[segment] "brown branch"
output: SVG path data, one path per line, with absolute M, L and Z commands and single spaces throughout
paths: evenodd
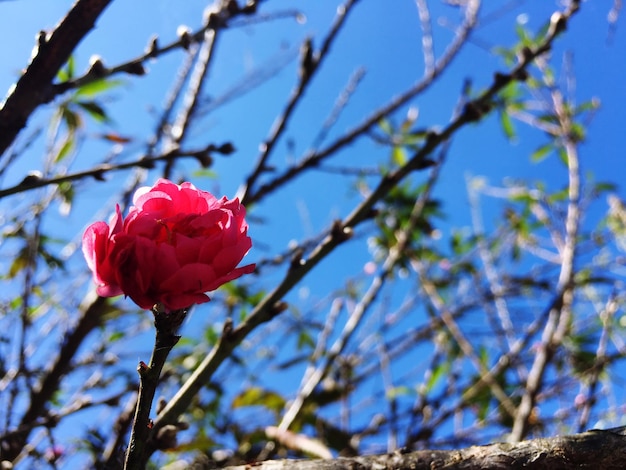
M 223 470 L 336 470 L 361 469 L 430 470 L 434 468 L 443 468 L 453 470 L 489 470 L 514 469 L 551 470 L 590 469 L 617 470 L 626 468 L 626 427 L 605 430 L 592 430 L 584 433 L 566 436 L 535 439 L 514 444 L 498 443 L 455 450 L 423 450 L 412 452 L 397 451 L 388 454 L 326 460 L 292 460 L 270 461 L 227 467 Z
M 557 116 L 561 130 L 562 145 L 567 155 L 568 177 L 568 200 L 567 211 L 564 223 L 564 244 L 560 251 L 560 256 L 562 260 L 557 287 L 557 291 L 562 292 L 562 302 L 551 311 L 543 331 L 540 344 L 527 380 L 524 393 L 516 415 L 509 441 L 514 442 L 524 439 L 529 431 L 530 425 L 529 421 L 551 359 L 562 343 L 570 327 L 571 311 L 574 295 L 575 262 L 581 213 L 580 204 L 581 191 L 580 172 L 577 146 L 572 134 L 572 122 L 561 92 L 555 88 L 551 94 L 554 112 Z M 568 17 L 578 9 L 578 3 L 574 2 L 569 10 L 564 14 L 552 15 L 549 33 L 556 37 L 566 26 Z
M 52 82 L 60 69 L 67 61 L 74 50 L 82 39 L 94 26 L 96 20 L 112 0 L 78 0 L 62 21 L 50 35 L 41 32 L 34 57 L 0 109 L 0 154 L 4 153 L 25 126 L 29 117 L 36 108 L 49 100 L 49 90 L 52 86 Z
M 242 200 L 244 204 L 250 204 L 259 200 L 276 190 L 284 184 L 294 179 L 306 170 L 318 166 L 326 159 L 352 143 L 360 137 L 365 134 L 383 118 L 391 114 L 409 101 L 426 90 L 447 67 L 458 54 L 476 24 L 480 2 L 472 1 L 468 5 L 465 21 L 454 39 L 437 62 L 431 72 L 402 94 L 387 104 L 376 110 L 362 122 L 347 132 L 325 148 L 321 150 L 309 150 L 300 161 L 261 186 L 253 192 L 249 180 L 246 184 L 246 193 Z M 263 170 L 260 166 L 264 162 L 260 162 L 258 171 Z
M 327 236 L 309 255 L 307 259 L 301 258 L 299 263 L 293 265 L 279 284 L 258 304 L 245 321 L 235 328 L 231 326 L 177 393 L 167 404 L 155 421 L 150 438 L 153 442 L 149 446 L 149 453 L 157 450 L 156 436 L 163 427 L 177 422 L 178 418 L 187 408 L 193 398 L 209 380 L 213 374 L 245 337 L 260 325 L 271 320 L 281 311 L 282 298 L 322 260 L 341 244 L 346 241 L 346 235 L 362 222 L 371 218 L 373 207 L 395 186 L 412 172 L 423 169 L 428 156 L 441 145 L 449 140 L 461 128 L 471 123 L 478 121 L 493 110 L 495 96 L 511 82 L 524 79 L 527 75 L 526 70 L 533 61 L 549 49 L 557 34 L 550 34 L 536 49 L 528 50 L 509 74 L 496 74 L 493 83 L 479 96 L 466 104 L 462 112 L 439 133 L 430 133 L 422 146 L 405 165 L 384 176 L 366 199 L 343 220 L 335 222 L 333 228 Z M 572 8 L 564 13 L 558 13 L 562 28 L 577 8 Z M 478 8 L 475 2 L 473 12 Z
M 129 470 L 144 470 L 149 456 L 145 451 L 149 432 L 152 426 L 152 422 L 149 418 L 153 401 L 160 378 L 162 369 L 169 353 L 179 340 L 177 332 L 185 317 L 188 309 L 183 309 L 171 312 L 165 311 L 159 303 L 152 308 L 155 320 L 156 336 L 153 350 L 149 365 L 140 360 L 137 370 L 140 377 L 139 393 L 133 423 L 129 445 L 127 451 L 124 469 Z
M 242 204 L 247 205 L 253 187 L 263 173 L 267 171 L 267 162 L 271 153 L 279 139 L 287 128 L 287 124 L 297 105 L 302 99 L 308 85 L 328 53 L 332 44 L 338 35 L 346 21 L 348 14 L 356 4 L 358 0 L 348 0 L 338 10 L 335 20 L 318 53 L 313 50 L 312 38 L 307 38 L 302 46 L 301 59 L 298 82 L 292 92 L 283 112 L 276 120 L 268 137 L 263 144 L 261 153 L 253 171 L 248 177 L 243 188 L 240 192 Z
M 33 189 L 51 185 L 57 185 L 64 182 L 75 181 L 90 177 L 100 181 L 104 180 L 104 175 L 110 172 L 135 168 L 143 168 L 150 169 L 154 167 L 154 163 L 161 161 L 171 161 L 180 158 L 196 158 L 203 168 L 211 167 L 212 161 L 211 153 L 215 152 L 224 155 L 229 155 L 234 151 L 234 147 L 230 142 L 226 142 L 217 146 L 214 144 L 209 144 L 203 148 L 187 151 L 175 148 L 161 155 L 151 157 L 145 155 L 133 161 L 117 164 L 111 164 L 107 163 L 98 165 L 86 170 L 76 172 L 48 178 L 43 178 L 36 175 L 29 175 L 16 185 L 0 190 L 0 198 Z
M 28 410 L 24 413 L 17 431 L 6 436 L 0 436 L 0 445 L 3 460 L 13 461 L 24 447 L 33 428 L 40 425 L 39 419 L 45 415 L 45 408 L 59 388 L 61 380 L 71 366 L 72 360 L 86 336 L 99 325 L 107 306 L 107 300 L 101 297 L 95 297 L 89 301 L 73 331 L 68 333 L 58 355 L 53 364 L 40 381 L 40 385 L 31 391 Z

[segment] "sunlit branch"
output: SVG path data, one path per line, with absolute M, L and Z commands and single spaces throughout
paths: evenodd
M 30 63 L 4 102 L 0 104 L 0 155 L 4 153 L 14 141 L 18 134 L 25 126 L 32 112 L 40 105 L 50 100 L 49 91 L 52 86 L 52 82 L 63 65 L 83 38 L 94 26 L 97 19 L 112 0 L 78 0 L 58 26 L 49 34 L 43 31 L 39 35 L 35 53 Z
M 416 3 L 418 11 L 422 33 L 422 51 L 424 59 L 424 69 L 425 67 L 424 75 L 427 76 L 433 73 L 435 66 L 435 60 L 431 20 L 430 15 L 430 11 L 426 0 L 416 0 Z
M 198 103 L 209 67 L 214 56 L 213 52 L 216 46 L 218 35 L 218 31 L 214 30 L 207 30 L 200 44 L 196 59 L 183 100 L 182 108 L 179 112 L 171 128 L 171 136 L 172 142 L 168 144 L 170 148 L 178 148 L 182 142 L 188 131 L 192 121 L 192 117 Z M 166 161 L 166 163 L 163 173 L 163 178 L 169 178 L 173 166 L 174 160 Z M 211 12 L 209 16 L 218 14 Z
M 245 337 L 260 325 L 272 319 L 286 307 L 280 301 L 305 275 L 336 248 L 345 241 L 348 235 L 358 224 L 371 217 L 373 207 L 394 187 L 409 174 L 423 167 L 424 161 L 435 149 L 448 140 L 461 128 L 468 124 L 479 120 L 493 109 L 494 98 L 503 88 L 513 81 L 522 80 L 527 76 L 526 69 L 536 58 L 547 51 L 557 36 L 558 31 L 547 35 L 542 43 L 534 49 L 527 51 L 516 66 L 507 74 L 497 74 L 491 86 L 476 98 L 468 102 L 461 113 L 439 133 L 430 134 L 421 148 L 405 165 L 383 177 L 367 198 L 342 221 L 338 221 L 325 239 L 305 258 L 299 263 L 292 263 L 291 268 L 281 282 L 260 302 L 246 319 L 237 327 L 228 327 L 216 345 L 155 420 L 151 438 L 165 425 L 175 423 L 178 418 L 187 408 L 192 399 L 209 379 L 219 366 Z M 578 9 L 573 7 L 564 13 L 559 13 L 561 20 L 565 22 Z M 156 444 L 152 444 L 151 451 L 156 450 Z M 473 18 L 477 12 L 473 9 Z M 475 3 L 474 8 L 479 6 Z
M 444 302 L 433 283 L 429 279 L 421 262 L 417 261 L 412 262 L 417 268 L 419 274 L 421 286 L 452 337 L 456 341 L 463 353 L 472 363 L 481 376 L 482 381 L 489 387 L 492 394 L 496 398 L 511 417 L 515 417 L 516 407 L 503 389 L 489 373 L 488 369 L 482 362 L 478 356 L 473 346 L 451 315 Z
M 263 144 L 253 171 L 246 180 L 245 185 L 238 191 L 238 195 L 244 205 L 248 205 L 250 201 L 250 194 L 257 181 L 263 173 L 267 172 L 268 162 L 271 153 L 279 139 L 286 129 L 289 121 L 298 103 L 302 100 L 304 93 L 312 79 L 319 69 L 332 45 L 345 23 L 349 13 L 359 0 L 346 0 L 345 4 L 339 7 L 334 22 L 319 51 L 314 52 L 312 38 L 307 38 L 302 45 L 299 74 L 299 79 L 283 111 L 277 118 L 273 125 L 269 135 Z
M 226 143 L 218 146 L 211 144 L 202 149 L 186 151 L 178 149 L 173 150 L 164 154 L 152 157 L 145 156 L 136 160 L 128 162 L 116 164 L 101 164 L 86 170 L 48 178 L 39 177 L 38 175 L 29 175 L 16 185 L 2 190 L 0 190 L 0 198 L 14 194 L 50 185 L 56 185 L 66 182 L 75 181 L 90 177 L 100 181 L 104 180 L 106 174 L 111 172 L 136 168 L 152 169 L 156 162 L 174 160 L 180 158 L 194 158 L 198 160 L 203 167 L 209 167 L 212 163 L 211 153 L 220 153 L 226 155 L 230 154 L 234 149 L 230 143 Z
M 572 135 L 572 125 L 570 113 L 565 104 L 561 93 L 558 89 L 553 88 L 551 95 L 555 112 L 562 130 L 561 134 L 562 144 L 567 156 L 568 176 L 568 199 L 567 212 L 564 224 L 564 244 L 560 254 L 562 261 L 556 289 L 562 293 L 562 303 L 552 310 L 544 329 L 539 347 L 529 374 L 524 393 L 514 423 L 510 438 L 510 442 L 518 442 L 526 436 L 529 428 L 529 419 L 533 408 L 548 365 L 553 355 L 560 346 L 570 327 L 571 311 L 574 293 L 574 283 L 576 250 L 578 242 L 577 238 L 580 224 L 580 171 L 577 145 Z
M 476 23 L 480 4 L 480 0 L 473 0 L 468 3 L 465 21 L 459 29 L 455 38 L 437 62 L 431 74 L 425 77 L 405 92 L 373 113 L 363 122 L 347 132 L 325 148 L 313 153 L 308 153 L 295 165 L 290 167 L 282 173 L 259 187 L 254 193 L 250 194 L 250 184 L 246 186 L 247 202 L 256 202 L 277 189 L 287 182 L 292 180 L 306 170 L 318 166 L 329 157 L 334 155 L 341 149 L 347 146 L 366 133 L 383 118 L 389 115 L 426 90 L 454 59 L 465 43 Z M 519 69 L 525 68 L 527 64 Z
M 511 318 L 507 301 L 503 295 L 503 288 L 500 274 L 497 270 L 492 254 L 487 245 L 484 228 L 480 211 L 478 193 L 476 188 L 472 188 L 470 182 L 468 190 L 469 202 L 473 228 L 477 241 L 478 253 L 481 260 L 490 291 L 492 295 L 495 308 L 509 348 L 510 348 L 515 340 L 514 328 Z

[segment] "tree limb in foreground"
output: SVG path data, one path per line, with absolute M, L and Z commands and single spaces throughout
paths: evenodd
M 457 450 L 423 450 L 411 452 L 398 451 L 387 454 L 325 460 L 292 460 L 270 461 L 227 467 L 224 470 L 352 470 L 356 469 L 363 470 L 407 469 L 418 470 L 446 469 L 450 470 L 491 469 L 529 469 L 538 470 L 545 469 L 554 470 L 587 469 L 620 470 L 626 468 L 626 426 L 605 430 L 592 430 L 579 434 L 547 438 L 541 438 L 514 443 L 497 443 L 481 446 L 474 446 Z

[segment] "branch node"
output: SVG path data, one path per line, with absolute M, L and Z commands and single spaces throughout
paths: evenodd
M 96 77 L 101 78 L 107 75 L 107 69 L 105 66 L 101 57 L 97 55 L 92 55 L 89 62 L 90 66 L 88 73 L 88 75 Z
M 158 42 L 158 36 L 154 35 L 153 35 L 150 40 L 149 44 L 146 50 L 146 55 L 149 57 L 153 58 L 157 57 L 159 49 Z

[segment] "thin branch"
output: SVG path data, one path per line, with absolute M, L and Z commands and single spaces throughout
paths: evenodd
M 346 0 L 345 4 L 339 7 L 333 24 L 317 55 L 313 49 L 312 39 L 308 38 L 302 46 L 300 67 L 298 83 L 292 92 L 284 110 L 274 123 L 268 137 L 265 141 L 253 171 L 248 177 L 244 187 L 237 191 L 243 205 L 249 204 L 249 197 L 253 187 L 262 174 L 267 171 L 267 163 L 272 151 L 279 139 L 286 129 L 289 121 L 297 105 L 303 97 L 308 85 L 328 53 L 332 44 L 342 28 L 350 12 L 358 0 Z
M 424 60 L 425 76 L 431 75 L 433 73 L 435 66 L 435 57 L 433 47 L 433 39 L 430 12 L 428 5 L 427 0 L 416 0 L 416 3 L 418 11 L 422 33 L 422 49 Z
M 4 153 L 13 142 L 20 131 L 25 127 L 30 116 L 37 107 L 50 99 L 50 91 L 53 81 L 61 67 L 65 64 L 74 50 L 82 39 L 94 26 L 97 19 L 112 0 L 78 0 L 66 16 L 50 35 L 42 31 L 39 36 L 36 52 L 31 62 L 0 108 L 0 155 Z
M 61 380 L 71 365 L 71 361 L 85 338 L 100 322 L 107 306 L 107 300 L 92 293 L 86 298 L 82 309 L 82 313 L 75 328 L 65 336 L 65 340 L 57 356 L 49 369 L 42 378 L 37 387 L 31 390 L 28 408 L 22 417 L 18 427 L 19 431 L 8 436 L 0 436 L 0 441 L 3 452 L 3 459 L 13 461 L 25 446 L 32 429 L 40 425 L 38 419 L 44 412 L 47 404 L 59 387 Z
M 513 426 L 510 438 L 511 442 L 521 441 L 526 435 L 529 427 L 529 418 L 535 405 L 536 399 L 542 383 L 546 369 L 555 351 L 561 344 L 570 327 L 571 309 L 573 298 L 575 269 L 574 265 L 578 240 L 577 239 L 580 222 L 580 174 L 578 153 L 576 143 L 572 135 L 572 126 L 571 117 L 559 90 L 554 89 L 551 94 L 555 111 L 562 129 L 562 144 L 567 155 L 568 175 L 568 203 L 565 224 L 565 232 L 564 243 L 561 253 L 562 264 L 556 289 L 562 293 L 562 303 L 552 310 L 542 335 L 542 339 L 529 374 L 525 389 Z
M 355 227 L 362 222 L 372 217 L 372 208 L 394 187 L 408 175 L 424 166 L 424 161 L 435 149 L 448 140 L 461 128 L 468 124 L 475 122 L 492 110 L 494 98 L 503 88 L 513 81 L 523 79 L 526 75 L 526 70 L 533 61 L 548 50 L 555 39 L 557 34 L 551 34 L 535 49 L 529 50 L 509 74 L 497 74 L 491 86 L 476 98 L 468 102 L 462 112 L 440 132 L 429 134 L 422 147 L 408 160 L 407 164 L 384 176 L 366 199 L 343 220 L 336 222 L 330 232 L 308 257 L 292 264 L 282 281 L 277 284 L 273 291 L 263 298 L 246 319 L 236 329 L 229 325 L 218 342 L 173 398 L 168 403 L 155 421 L 150 437 L 150 451 L 156 450 L 158 445 L 154 441 L 157 432 L 165 426 L 176 422 L 178 418 L 187 408 L 195 396 L 210 379 L 212 375 L 238 344 L 260 325 L 272 319 L 286 308 L 281 299 L 322 260 L 341 244 L 347 240 Z M 562 13 L 565 22 L 578 8 Z M 475 16 L 479 4 L 475 1 L 470 9 Z
M 166 150 L 168 151 L 179 147 L 187 133 L 195 110 L 199 100 L 205 80 L 211 61 L 214 56 L 213 52 L 216 46 L 218 35 L 217 30 L 207 29 L 199 48 L 195 65 L 191 73 L 190 80 L 183 101 L 183 105 L 174 122 L 171 129 L 171 142 Z M 174 161 L 170 159 L 167 163 L 163 173 L 164 178 L 168 178 L 173 166 Z M 221 10 L 208 13 L 209 18 L 222 14 Z M 225 3 L 222 10 L 226 10 Z
M 476 23 L 480 4 L 480 0 L 471 0 L 468 4 L 464 23 L 460 28 L 455 38 L 435 65 L 431 74 L 425 77 L 404 93 L 376 111 L 361 123 L 336 140 L 324 149 L 306 154 L 298 164 L 290 167 L 282 173 L 260 187 L 254 193 L 250 193 L 250 185 L 246 184 L 246 203 L 255 202 L 274 191 L 309 168 L 316 167 L 327 158 L 353 142 L 359 137 L 365 134 L 384 117 L 390 114 L 427 89 L 452 61 L 465 43 Z
M 187 313 L 187 308 L 167 313 L 158 303 L 153 309 L 156 337 L 151 359 L 148 365 L 140 361 L 137 371 L 140 377 L 140 385 L 129 445 L 127 451 L 124 467 L 125 470 L 144 470 L 150 455 L 146 451 L 147 438 L 153 422 L 149 418 L 153 401 L 159 381 L 162 369 L 169 353 L 181 337 L 176 334 Z
M 151 169 L 157 161 L 167 161 L 180 158 L 194 158 L 198 160 L 202 166 L 206 168 L 211 165 L 212 161 L 210 154 L 214 152 L 220 153 L 226 155 L 233 151 L 233 146 L 229 143 L 225 143 L 218 146 L 214 144 L 210 144 L 206 147 L 201 149 L 185 151 L 180 149 L 175 149 L 160 155 L 152 157 L 145 156 L 129 162 L 117 164 L 101 164 L 86 170 L 48 178 L 43 178 L 36 175 L 30 175 L 25 178 L 18 184 L 8 188 L 0 190 L 0 198 L 49 185 L 57 185 L 64 182 L 75 181 L 90 177 L 100 181 L 104 179 L 104 175 L 111 172 L 135 168 L 140 168 Z

